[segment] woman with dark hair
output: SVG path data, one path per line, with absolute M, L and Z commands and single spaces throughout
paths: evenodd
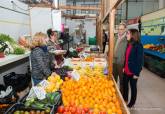
M 123 95 L 125 102 L 128 102 L 128 84 L 130 83 L 131 93 L 131 99 L 129 103 L 128 103 L 128 107 L 132 108 L 131 107 L 135 105 L 137 94 L 137 81 L 139 76 L 142 69 L 143 63 L 143 47 L 141 43 L 140 42 L 140 34 L 138 30 L 134 29 L 129 29 L 126 36 L 127 36 L 127 40 L 128 42 L 125 54 L 125 61 L 123 70 L 124 74 L 123 78 L 124 88 L 123 86 L 124 92 L 123 90 Z
M 49 40 L 47 44 L 48 48 L 48 51 L 53 50 L 61 50 L 62 49 L 60 45 L 58 43 L 58 35 L 57 31 L 55 31 L 52 29 L 48 29 L 47 32 L 47 34 L 49 38 Z M 56 67 L 58 67 L 62 64 L 64 59 L 63 56 L 64 55 L 55 55 L 55 57 L 56 63 L 55 61 Z

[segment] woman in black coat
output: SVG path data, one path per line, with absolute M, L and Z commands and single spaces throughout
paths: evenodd
M 124 74 L 123 78 L 124 88 L 123 96 L 125 101 L 128 102 L 128 84 L 130 83 L 131 91 L 131 99 L 129 103 L 128 103 L 128 107 L 132 107 L 135 104 L 137 95 L 137 83 L 140 73 L 142 69 L 143 63 L 143 47 L 141 43 L 140 42 L 140 35 L 138 31 L 139 30 L 133 29 L 129 29 L 127 33 L 127 40 L 128 42 L 125 55 L 125 61 L 123 70 Z

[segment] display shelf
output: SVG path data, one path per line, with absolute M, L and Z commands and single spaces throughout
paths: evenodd
M 146 53 L 160 58 L 164 60 L 165 60 L 165 54 L 161 53 L 160 52 L 147 49 L 144 49 L 144 53 Z
M 1 67 L 10 63 L 20 60 L 29 56 L 30 54 L 29 50 L 28 52 L 27 52 L 24 54 L 20 55 L 16 55 L 12 54 L 5 56 L 5 58 L 0 58 L 0 67 Z

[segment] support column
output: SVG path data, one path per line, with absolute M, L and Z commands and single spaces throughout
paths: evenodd
M 100 45 L 101 43 L 101 47 L 99 48 L 103 49 L 103 43 L 102 45 L 103 39 L 103 23 L 102 22 L 104 9 L 103 6 L 103 0 L 101 0 L 101 10 L 100 14 L 101 12 L 101 17 L 100 24 L 101 30 L 100 34 L 101 38 L 100 43 L 101 41 Z
M 112 9 L 109 15 L 109 32 L 110 36 L 109 41 L 109 74 L 111 75 L 113 72 L 113 61 L 114 47 L 114 34 L 115 20 L 115 15 L 116 9 Z

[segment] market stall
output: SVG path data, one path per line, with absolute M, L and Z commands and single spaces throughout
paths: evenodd
M 69 58 L 64 61 L 63 67 L 55 70 L 57 74 L 53 74 L 46 79 L 48 80 L 44 80 L 36 86 L 32 87 L 29 93 L 24 97 L 17 103 L 13 105 L 7 110 L 6 114 L 11 113 L 18 114 L 22 112 L 27 113 L 48 114 L 52 114 L 56 113 L 60 114 L 67 113 L 75 113 L 79 114 L 86 113 L 100 113 L 109 114 L 113 113 L 122 114 L 129 114 L 125 106 L 117 86 L 113 79 L 112 75 L 108 75 L 107 62 L 105 57 L 99 53 L 89 51 L 89 47 L 85 48 L 84 49 L 79 52 L 79 58 Z
M 144 63 L 145 67 L 146 67 L 153 72 L 161 76 L 161 77 L 165 77 L 165 70 L 164 72 L 165 66 L 165 40 L 164 31 L 165 26 L 164 21 L 165 19 L 164 14 L 160 14 L 165 10 L 159 10 L 159 11 L 145 15 L 141 17 L 142 21 L 141 41 L 143 45 L 144 49 Z M 160 15 L 157 15 L 158 14 Z
M 28 114 L 55 114 L 53 113 L 60 114 L 94 114 L 114 114 L 112 113 L 121 114 L 130 114 L 123 99 L 118 88 L 116 83 L 113 78 L 112 74 L 113 68 L 113 44 L 114 34 L 115 12 L 116 8 L 123 0 L 111 0 L 110 3 L 106 0 L 105 1 L 110 4 L 106 6 L 103 0 L 101 0 L 101 8 L 93 8 L 76 6 L 72 7 L 67 7 L 61 6 L 62 9 L 76 9 L 76 8 L 84 10 L 99 10 L 101 9 L 101 13 L 97 19 L 97 25 L 96 27 L 98 32 L 97 35 L 97 40 L 102 43 L 102 38 L 103 22 L 108 19 L 109 25 L 109 33 L 110 35 L 108 59 L 104 55 L 100 54 L 99 47 L 103 46 L 88 47 L 90 46 L 81 46 L 68 50 L 76 53 L 76 56 L 71 56 L 64 60 L 64 65 L 63 63 L 62 68 L 58 68 L 54 69 L 55 73 L 50 76 L 46 79 L 42 81 L 36 86 L 32 86 L 29 93 L 24 97 L 16 103 L 9 108 L 6 112 L 6 114 L 12 113 L 17 114 L 23 113 Z M 38 5 L 31 4 L 31 8 L 32 7 Z M 38 7 L 44 7 L 42 4 Z M 22 58 L 25 56 L 20 56 L 18 57 Z M 49 5 L 45 7 L 50 7 L 50 3 Z

